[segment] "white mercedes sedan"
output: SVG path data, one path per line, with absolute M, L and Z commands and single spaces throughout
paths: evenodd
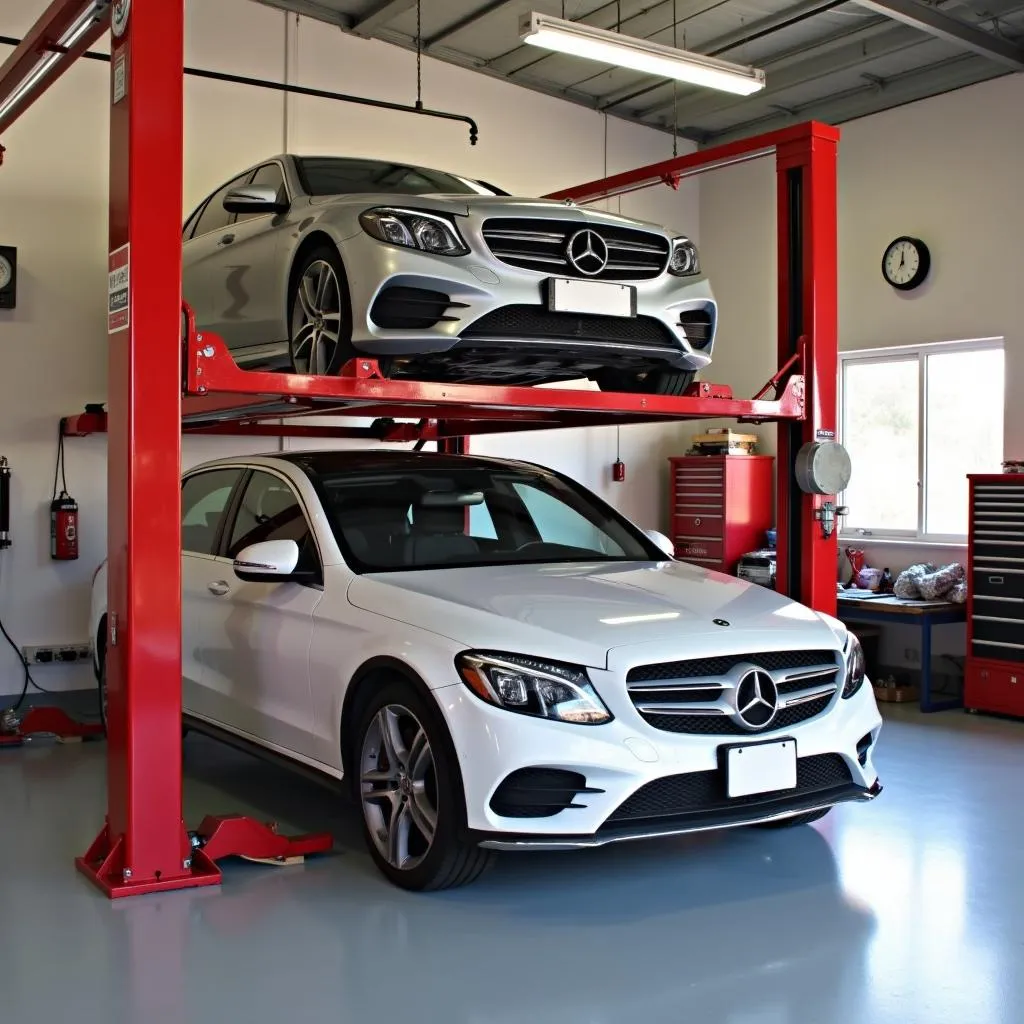
M 639 529 L 590 492 L 556 472 L 517 461 L 399 451 L 324 451 L 219 460 L 190 469 L 182 481 L 183 711 L 187 727 L 333 777 L 360 803 L 368 849 L 383 874 L 400 886 L 421 891 L 463 884 L 478 877 L 497 850 L 566 849 L 725 827 L 795 825 L 814 821 L 840 802 L 871 800 L 882 790 L 871 757 L 882 725 L 857 638 L 840 622 L 756 585 L 677 561 L 667 537 Z M 92 622 L 101 677 L 106 643 L 106 566 L 94 579 Z

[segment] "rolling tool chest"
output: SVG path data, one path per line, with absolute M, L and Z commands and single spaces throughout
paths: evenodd
M 763 455 L 709 456 L 696 455 L 670 458 L 670 501 L 671 535 L 677 558 L 732 575 L 742 554 L 764 547 L 766 531 L 773 525 L 773 456 Z
M 970 510 L 968 552 L 967 656 L 964 690 L 964 706 L 969 709 L 990 711 L 1024 717 L 1024 474 L 969 475 Z

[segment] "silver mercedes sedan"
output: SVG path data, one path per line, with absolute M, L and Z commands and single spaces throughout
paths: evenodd
M 375 358 L 385 376 L 398 379 L 529 385 L 589 377 L 603 390 L 680 395 L 711 360 L 718 311 L 694 243 L 680 232 L 566 202 L 511 197 L 494 186 L 450 173 L 381 160 L 281 155 L 246 169 L 208 196 L 188 218 L 183 231 L 183 290 L 200 326 L 222 336 L 240 366 L 332 375 L 357 355 Z

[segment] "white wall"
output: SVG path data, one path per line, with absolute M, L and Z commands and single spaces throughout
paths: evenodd
M 1020 271 L 1024 242 L 1024 206 L 1020 201 L 1020 168 L 1024 162 L 1024 137 L 1005 116 L 1024 105 L 1024 76 L 1017 75 L 981 84 L 843 125 L 839 149 L 839 332 L 841 350 L 1002 335 L 1006 345 L 1005 457 L 1024 458 L 1024 296 Z M 749 393 L 769 377 L 775 366 L 776 291 L 774 163 L 764 160 L 703 176 L 701 187 L 702 256 L 721 304 L 721 322 L 712 375 Z M 891 239 L 905 233 L 926 239 L 932 254 L 932 270 L 925 284 L 910 294 L 897 293 L 883 281 L 880 270 L 882 252 Z M 946 562 L 965 559 L 965 549 L 867 543 L 858 537 L 840 541 L 866 548 L 870 564 L 898 569 L 918 561 Z M 887 640 L 885 653 L 901 661 L 905 638 Z M 774 451 L 774 427 L 762 428 L 766 449 Z M 985 402 L 985 381 L 964 381 Z
M 105 553 L 105 438 L 75 439 L 67 443 L 69 489 L 81 505 L 81 559 L 57 564 L 48 558 L 48 513 L 58 418 L 106 397 L 105 260 L 107 241 L 107 65 L 82 60 L 2 139 L 8 150 L 0 176 L 0 241 L 19 247 L 18 309 L 0 313 L 0 451 L 13 465 L 12 549 L 1 558 L 0 617 L 20 645 L 86 641 L 89 587 L 93 569 Z M 480 123 L 480 143 L 471 149 L 465 125 L 321 100 L 190 78 L 186 80 L 185 210 L 240 168 L 283 149 L 399 157 L 492 180 L 513 192 L 538 194 L 672 155 L 669 137 L 430 59 L 424 61 L 424 99 L 427 106 L 467 113 Z M 186 64 L 275 80 L 306 85 L 409 103 L 416 97 L 414 56 L 383 43 L 360 40 L 315 22 L 294 19 L 248 0 L 189 1 Z M 616 455 L 614 428 L 495 437 L 476 443 L 475 450 L 535 459 L 567 471 L 602 492 L 642 524 L 665 527 L 665 456 L 686 449 L 690 431 L 684 426 L 623 428 L 621 452 L 629 467 L 626 485 L 611 484 L 609 468 Z M 698 185 L 691 181 L 677 193 L 661 188 L 622 200 L 621 209 L 699 235 Z M 274 442 L 185 438 L 184 464 L 230 452 L 264 450 Z M 92 685 L 87 666 L 38 668 L 39 684 L 57 689 Z M 0 33 L 21 37 L 38 10 L 6 3 L 0 11 Z M 20 688 L 20 669 L 11 651 L 0 647 L 0 694 Z

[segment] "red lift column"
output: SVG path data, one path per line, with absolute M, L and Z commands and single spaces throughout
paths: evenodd
M 200 850 L 193 853 L 183 821 L 181 766 L 180 444 L 181 362 L 181 213 L 183 146 L 183 0 L 122 0 L 112 6 L 111 45 L 108 442 L 108 623 L 108 816 L 103 831 L 77 866 L 112 897 L 219 882 L 219 870 Z
M 806 393 L 806 420 L 778 423 L 777 534 L 778 561 L 777 589 L 819 611 L 835 615 L 838 532 L 826 537 L 814 513 L 835 496 L 809 495 L 798 488 L 793 470 L 797 453 L 806 442 L 836 441 L 838 352 L 837 269 L 837 154 L 839 130 L 813 121 L 802 127 L 801 137 L 779 144 L 776 150 L 778 239 L 778 351 L 780 367 L 801 351 Z

